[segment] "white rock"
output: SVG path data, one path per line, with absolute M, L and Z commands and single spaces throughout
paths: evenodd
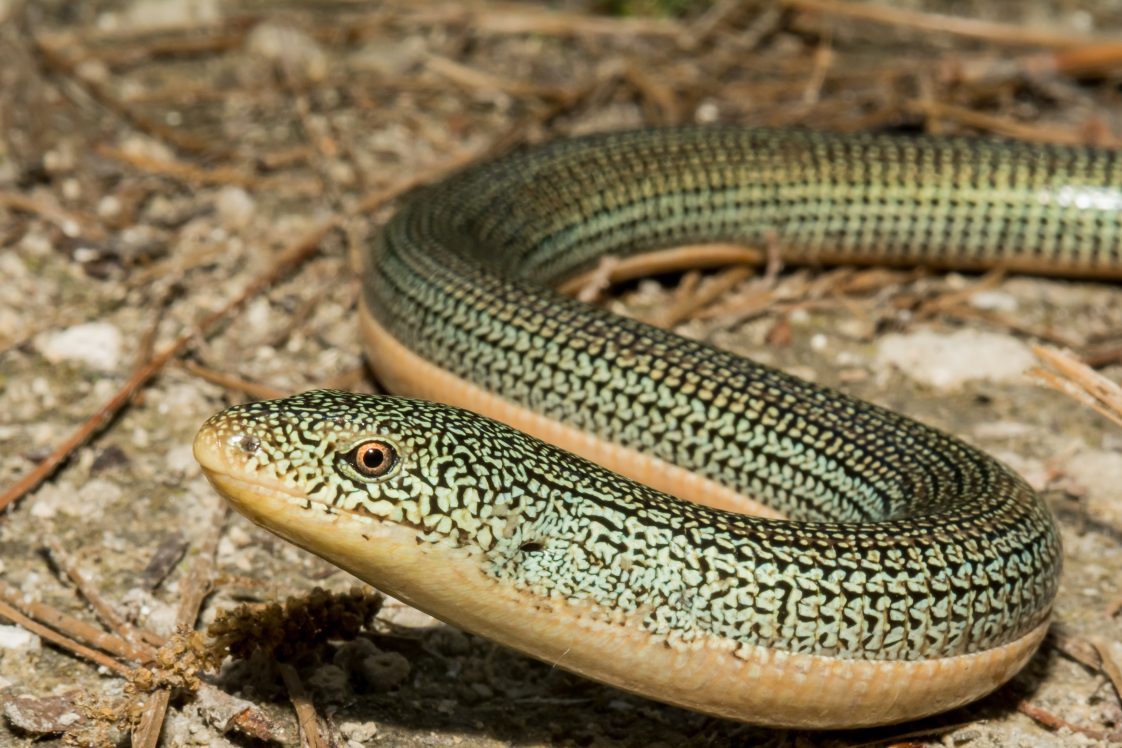
M 254 213 L 255 203 L 253 199 L 244 189 L 234 186 L 229 186 L 222 189 L 219 193 L 216 200 L 216 209 L 219 217 L 223 224 L 230 228 L 243 228 L 248 224 Z
M 1086 450 L 1073 455 L 1065 464 L 1065 472 L 1080 482 L 1090 493 L 1105 496 L 1118 496 L 1119 489 L 1122 485 L 1122 453 L 1100 450 Z
M 121 365 L 121 333 L 114 325 L 104 322 L 92 322 L 74 326 L 60 331 L 44 333 L 36 338 L 36 346 L 40 353 L 50 362 L 55 364 L 65 361 L 79 362 L 101 371 L 116 371 Z
M 1104 450 L 1086 450 L 1073 455 L 1064 466 L 1064 470 L 1068 477 L 1087 492 L 1086 498 L 1088 511 L 1093 515 L 1104 518 L 1111 522 L 1122 522 L 1122 496 L 1119 492 L 1122 485 L 1122 453 Z
M 105 195 L 99 200 L 96 211 L 99 217 L 109 219 L 118 217 L 121 213 L 123 206 L 120 198 L 114 195 Z
M 695 112 L 695 120 L 699 123 L 712 123 L 717 121 L 720 117 L 720 108 L 718 103 L 711 99 L 703 101 L 697 108 Z
M 371 721 L 367 722 L 353 721 L 348 721 L 339 723 L 339 730 L 349 741 L 356 742 L 360 745 L 365 745 L 370 743 L 378 734 L 378 723 Z
M 111 503 L 120 499 L 124 493 L 121 486 L 115 482 L 99 478 L 93 478 L 86 481 L 81 487 L 78 492 L 81 501 L 87 510 L 94 508 L 105 508 Z
M 134 428 L 131 434 L 133 445 L 140 449 L 144 449 L 149 447 L 151 442 L 150 435 L 148 431 L 142 427 L 138 427 Z
M 165 453 L 164 466 L 166 470 L 177 476 L 183 476 L 192 475 L 198 471 L 198 465 L 193 456 L 192 446 L 189 442 L 169 448 Z
M 0 649 L 11 650 L 39 650 L 41 643 L 40 638 L 36 635 L 19 626 L 13 625 L 0 625 Z
M 895 367 L 914 380 L 940 390 L 953 390 L 972 380 L 1007 381 L 1020 379 L 1025 371 L 1035 364 L 1035 358 L 1026 344 L 1012 337 L 984 331 L 960 330 L 949 334 L 921 331 L 913 333 L 887 335 L 879 341 L 876 362 L 881 367 L 890 366 Z
M 59 503 L 64 499 L 58 488 L 53 484 L 49 484 L 39 489 L 34 500 L 30 505 L 30 510 L 31 516 L 37 519 L 52 519 L 57 516 Z
M 221 19 L 218 0 L 139 0 L 126 9 L 123 19 L 128 26 L 143 28 L 153 28 L 187 26 L 196 26 L 214 23 Z
M 991 311 L 1012 312 L 1016 310 L 1018 306 L 1016 298 L 1009 294 L 997 291 L 980 291 L 970 296 L 969 301 L 970 305 L 978 309 Z
M 241 525 L 231 524 L 223 535 L 223 539 L 228 539 L 234 548 L 244 548 L 254 543 L 254 538 Z
M 323 80 L 328 73 L 328 61 L 327 56 L 317 41 L 303 30 L 284 23 L 266 21 L 255 26 L 248 36 L 246 42 L 246 48 L 250 55 L 261 58 L 277 65 L 297 80 L 309 81 L 313 82 Z

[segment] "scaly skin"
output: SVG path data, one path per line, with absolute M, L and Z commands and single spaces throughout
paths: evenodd
M 570 669 L 663 700 L 754 722 L 821 727 L 885 723 L 931 713 L 983 695 L 1017 671 L 1043 635 L 1057 586 L 1062 552 L 1047 508 L 1022 480 L 993 458 L 915 421 L 720 351 L 567 299 L 544 289 L 609 254 L 635 254 L 673 245 L 728 241 L 780 247 L 785 260 L 988 267 L 1122 277 L 1122 169 L 1114 152 L 985 142 L 782 133 L 726 127 L 640 131 L 558 142 L 471 168 L 411 197 L 374 245 L 364 279 L 364 323 L 375 368 L 398 390 L 444 397 L 434 382 L 452 383 L 449 399 L 546 435 L 563 428 L 586 436 L 585 454 L 619 449 L 621 470 L 631 461 L 695 473 L 703 494 L 725 490 L 733 502 L 702 495 L 683 497 L 733 508 L 737 496 L 761 502 L 790 520 L 744 517 L 674 499 L 496 423 L 446 406 L 324 392 L 233 409 L 207 422 L 195 449 L 216 486 L 253 519 L 443 618 Z M 373 435 L 397 444 L 400 462 L 386 479 L 365 482 L 347 467 L 346 451 Z

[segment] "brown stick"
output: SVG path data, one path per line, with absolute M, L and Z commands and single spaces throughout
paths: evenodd
M 1106 75 L 1116 71 L 1122 62 L 1122 43 L 1115 41 L 1105 42 L 1032 53 L 1011 58 L 999 57 L 989 54 L 973 58 L 965 58 L 959 53 L 945 60 L 940 66 L 941 79 L 960 84 L 970 84 L 1010 80 L 1017 77 L 1030 78 L 1047 78 L 1059 75 L 1076 76 Z
M 5 602 L 0 601 L 0 616 L 8 619 L 38 636 L 80 656 L 96 664 L 113 671 L 126 678 L 132 673 L 131 668 L 104 654 L 86 646 L 32 619 L 25 616 Z
M 303 738 L 302 745 L 312 748 L 327 748 L 331 743 L 322 735 L 319 725 L 318 716 L 312 703 L 305 691 L 297 673 L 292 666 L 286 663 L 279 663 L 278 666 L 297 716 L 298 722 Z
M 247 380 L 236 375 L 208 368 L 190 361 L 184 361 L 182 365 L 184 369 L 204 380 L 235 391 L 244 393 L 255 399 L 262 400 L 275 399 L 283 397 L 291 393 L 284 390 Z
M 1043 363 L 1051 367 L 1054 371 L 1041 368 L 1033 368 L 1028 374 L 1047 385 L 1090 407 L 1116 424 L 1122 426 L 1122 386 L 1116 384 L 1073 357 L 1061 351 L 1034 345 L 1033 352 Z
M 742 281 L 750 277 L 754 271 L 750 268 L 742 265 L 728 268 L 702 285 L 695 291 L 669 307 L 652 320 L 652 323 L 660 327 L 669 328 L 689 318 L 696 312 L 722 296 Z
M 763 251 L 735 244 L 706 244 L 678 247 L 621 258 L 613 264 L 608 275 L 608 281 L 613 284 L 646 276 L 692 269 L 704 269 L 739 264 L 758 265 L 764 263 L 765 255 Z M 597 271 L 593 270 L 567 279 L 556 288 L 559 292 L 568 295 L 575 295 L 585 288 Z
M 842 16 L 854 19 L 926 31 L 940 32 L 1002 44 L 1053 47 L 1073 47 L 1095 43 L 1098 39 L 1084 35 L 1059 32 L 1041 28 L 1027 28 L 1020 25 L 910 10 L 884 5 L 836 0 L 782 0 L 782 5 L 803 10 Z
M 1122 646 L 1117 642 L 1111 642 L 1097 637 L 1089 639 L 1101 658 L 1102 662 L 1101 669 L 1110 681 L 1118 698 L 1122 701 Z
M 103 631 L 85 622 L 66 614 L 54 607 L 42 602 L 27 600 L 19 590 L 0 580 L 0 601 L 22 612 L 44 626 L 48 626 L 75 640 L 80 640 L 114 656 L 138 662 L 146 661 L 147 648 L 138 649 L 122 638 Z
M 978 293 L 998 286 L 1004 279 L 1006 275 L 1004 269 L 998 268 L 990 271 L 976 282 L 964 288 L 943 293 L 921 303 L 914 312 L 915 316 L 922 319 L 931 318 L 945 312 L 952 313 L 960 308 Z
M 1015 121 L 1009 118 L 976 111 L 967 108 L 929 100 L 915 100 L 906 107 L 926 117 L 951 120 L 967 126 L 994 133 L 1002 136 L 1025 141 L 1072 145 L 1088 145 L 1088 135 L 1078 129 L 1033 125 Z M 1117 146 L 1120 141 L 1108 134 L 1096 138 L 1095 146 Z
M 984 322 L 1012 332 L 1037 338 L 1052 344 L 1073 348 L 1079 347 L 1079 342 L 1059 331 L 1051 328 L 1044 328 L 1021 322 L 1013 317 L 993 311 L 966 306 L 942 309 L 939 314 L 959 319 Z
M 221 320 L 310 257 L 318 247 L 320 241 L 336 224 L 336 218 L 321 221 L 317 226 L 284 250 L 272 267 L 249 283 L 243 291 L 221 308 L 207 316 L 199 324 L 197 330 L 186 333 L 162 350 L 146 364 L 135 371 L 126 383 L 95 413 L 82 424 L 43 461 L 0 495 L 0 511 L 32 490 L 53 473 L 70 454 L 105 426 L 131 401 L 132 397 L 174 357 L 183 351 L 196 335 L 207 333 Z
M 232 185 L 251 188 L 257 182 L 256 178 L 231 167 L 221 167 L 210 169 L 204 169 L 184 161 L 163 159 L 143 154 L 135 154 L 104 144 L 99 144 L 95 149 L 98 155 L 130 166 L 144 172 L 168 177 L 191 184 Z
M 149 661 L 155 658 L 155 650 L 142 641 L 141 632 L 126 621 L 101 595 L 95 586 L 91 584 L 81 572 L 70 556 L 61 546 L 55 537 L 47 539 L 47 545 L 53 561 L 67 576 L 101 619 L 103 623 L 116 632 L 118 636 L 129 644 L 137 656 L 130 658 L 140 661 Z
M 1016 704 L 1017 710 L 1042 725 L 1053 730 L 1063 729 L 1095 739 L 1104 741 L 1108 739 L 1108 734 L 1102 731 L 1083 727 L 1067 721 L 1028 701 L 1023 699 Z
M 144 710 L 140 720 L 133 732 L 131 738 L 131 745 L 135 748 L 153 748 L 157 745 L 162 728 L 163 719 L 170 701 L 171 690 L 164 688 L 151 693 L 144 705 Z
M 107 239 L 105 232 L 92 218 L 65 210 L 53 200 L 48 200 L 6 190 L 0 190 L 0 206 L 5 206 L 11 209 L 35 215 L 48 221 L 64 234 L 71 237 L 83 235 L 95 241 L 101 242 Z
M 177 628 L 193 628 L 203 601 L 210 589 L 214 558 L 228 512 L 228 505 L 222 501 L 212 516 L 211 523 L 188 574 L 177 614 Z M 160 735 L 171 693 L 167 687 L 153 693 L 146 704 L 141 720 L 132 736 L 132 745 L 136 748 L 156 748 Z
M 475 15 L 469 14 L 471 28 L 478 33 L 523 35 L 534 34 L 558 36 L 627 35 L 676 36 L 683 34 L 683 26 L 670 19 L 635 17 L 615 17 L 546 10 L 528 10 L 525 6 L 509 4 L 494 4 Z
M 456 84 L 466 88 L 491 93 L 499 91 L 515 97 L 529 97 L 567 101 L 578 95 L 579 89 L 542 85 L 509 79 L 468 66 L 449 58 L 429 53 L 426 58 L 425 64 L 428 69 Z

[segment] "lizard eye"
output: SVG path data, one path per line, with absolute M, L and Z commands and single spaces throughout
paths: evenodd
M 346 463 L 356 472 L 358 477 L 370 480 L 383 477 L 392 471 L 398 461 L 398 453 L 395 447 L 387 441 L 376 439 L 371 439 L 359 443 L 343 456 Z

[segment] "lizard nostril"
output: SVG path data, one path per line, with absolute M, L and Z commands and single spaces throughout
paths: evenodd
M 255 437 L 245 434 L 237 434 L 229 438 L 228 443 L 230 446 L 251 454 L 257 450 L 260 445 L 259 441 Z

